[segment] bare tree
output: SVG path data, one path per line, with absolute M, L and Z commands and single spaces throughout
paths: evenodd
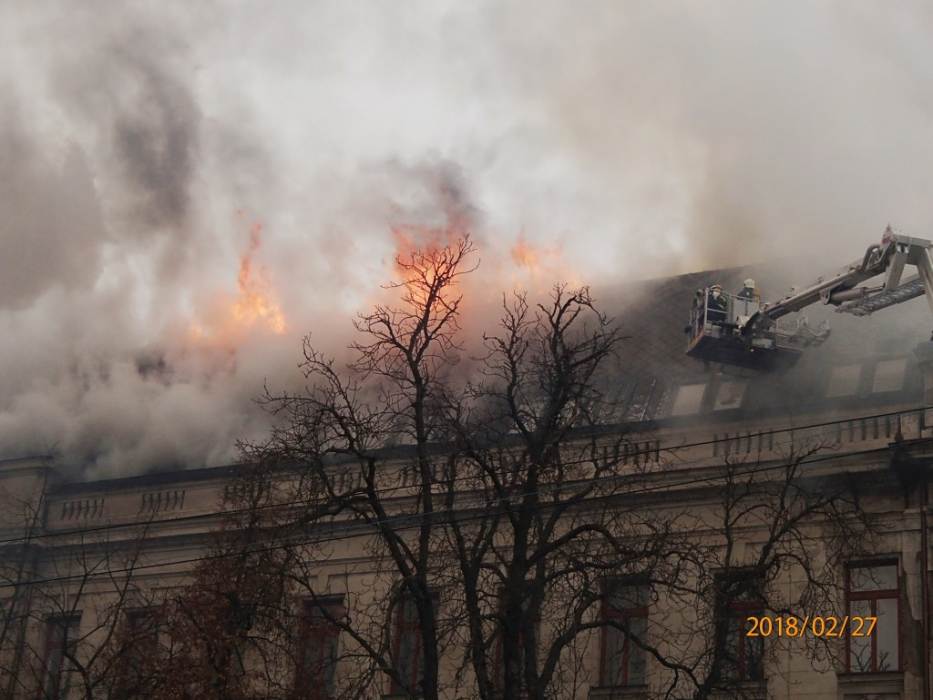
M 794 618 L 803 626 L 805 620 L 835 615 L 842 620 L 842 577 L 847 561 L 870 550 L 876 530 L 872 516 L 864 507 L 857 479 L 833 466 L 831 448 L 821 441 L 791 441 L 771 455 L 728 456 L 719 464 L 706 469 L 703 478 L 677 501 L 679 523 L 690 527 L 688 556 L 679 556 L 685 570 L 678 585 L 657 581 L 651 595 L 660 603 L 650 625 L 653 638 L 665 640 L 659 657 L 666 672 L 653 690 L 661 697 L 732 698 L 762 698 L 766 688 L 766 668 L 772 676 L 780 671 L 775 661 L 786 643 L 805 648 L 813 667 L 829 670 L 841 667 L 839 639 L 802 632 L 798 637 L 755 634 L 749 623 L 749 617 Z
M 444 413 L 451 371 L 458 359 L 459 316 L 462 297 L 457 288 L 462 277 L 472 271 L 474 248 L 466 235 L 443 245 L 412 252 L 396 259 L 402 281 L 388 286 L 402 294 L 398 306 L 380 305 L 355 321 L 361 339 L 350 347 L 355 359 L 343 369 L 317 351 L 306 337 L 302 366 L 309 384 L 305 394 L 266 394 L 265 403 L 285 420 L 263 451 L 279 461 L 300 465 L 301 478 L 291 497 L 305 504 L 298 526 L 324 529 L 361 524 L 367 528 L 367 546 L 383 567 L 367 611 L 356 609 L 352 624 L 344 617 L 332 620 L 354 641 L 357 659 L 366 657 L 371 672 L 361 673 L 352 692 L 358 693 L 387 677 L 398 693 L 436 699 L 439 694 L 439 663 L 443 642 L 438 622 L 434 558 L 443 501 L 434 489 L 437 444 L 444 440 L 447 428 Z M 416 662 L 402 661 L 391 637 L 392 619 L 400 614 L 417 619 Z M 361 619 L 368 614 L 377 623 L 364 631 Z M 325 557 L 325 548 L 317 548 L 316 557 Z M 305 578 L 309 596 L 316 594 Z
M 152 607 L 151 595 L 138 581 L 137 570 L 147 539 L 148 527 L 144 524 L 137 527 L 124 529 L 120 538 L 110 539 L 105 532 L 93 537 L 79 530 L 51 546 L 41 546 L 41 566 L 32 566 L 29 578 L 19 580 L 17 589 L 25 599 L 22 605 L 9 610 L 19 618 L 9 628 L 19 627 L 14 654 L 5 656 L 8 677 L 7 696 L 14 697 L 24 694 L 41 698 L 59 698 L 68 693 L 86 698 L 121 697 L 119 678 L 131 662 L 132 647 L 126 621 L 130 611 Z
M 614 407 L 604 389 L 608 362 L 622 339 L 619 329 L 596 308 L 588 290 L 556 287 L 548 303 L 531 307 L 521 294 L 505 305 L 500 334 L 487 337 L 482 377 L 450 411 L 455 439 L 446 504 L 452 558 L 459 566 L 459 578 L 452 586 L 461 596 L 471 664 L 480 697 L 546 698 L 562 693 L 570 697 L 580 687 L 582 656 L 593 633 L 607 625 L 600 612 L 608 593 L 606 580 L 644 581 L 678 578 L 676 553 L 682 556 L 687 543 L 674 532 L 674 521 L 660 521 L 625 497 L 627 485 L 650 469 L 650 459 L 625 465 L 630 446 L 623 431 L 605 429 L 614 416 Z
M 253 698 L 259 693 L 268 698 L 286 698 L 291 694 L 289 670 L 294 666 L 292 616 L 288 595 L 288 575 L 294 550 L 279 538 L 283 535 L 276 524 L 281 512 L 277 482 L 268 463 L 260 462 L 242 471 L 228 486 L 224 503 L 225 518 L 204 558 L 197 564 L 189 581 L 166 598 L 160 610 L 159 643 L 142 678 L 158 673 L 161 682 L 147 690 L 146 698 Z
M 4 508 L 14 518 L 22 523 L 18 540 L 6 544 L 0 551 L 0 583 L 4 587 L 0 594 L 0 684 L 4 697 L 13 697 L 19 676 L 22 663 L 33 590 L 27 581 L 36 575 L 38 553 L 35 539 L 41 528 L 44 503 L 45 484 L 43 482 L 38 499 L 17 497 L 10 494 L 4 494 Z
M 265 402 L 282 420 L 268 443 L 250 447 L 252 457 L 279 467 L 279 517 L 262 527 L 290 552 L 276 564 L 288 596 L 300 598 L 347 641 L 339 647 L 342 675 L 327 694 L 355 698 L 380 693 L 388 680 L 390 694 L 435 698 L 447 692 L 487 698 L 572 696 L 594 681 L 593 649 L 610 655 L 626 648 L 625 684 L 637 684 L 656 697 L 709 697 L 760 693 L 754 648 L 737 660 L 735 609 L 825 613 L 837 600 L 839 567 L 869 526 L 849 480 L 828 475 L 817 478 L 804 467 L 825 445 L 811 446 L 749 465 L 730 458 L 706 470 L 705 485 L 685 488 L 668 480 L 660 449 L 638 444 L 620 426 L 611 395 L 611 359 L 623 339 L 617 326 L 598 310 L 588 290 L 557 286 L 546 303 L 533 305 L 521 294 L 505 300 L 499 332 L 484 337 L 485 351 L 469 372 L 459 372 L 459 279 L 470 271 L 468 238 L 397 261 L 405 279 L 392 287 L 403 292 L 400 307 L 380 306 L 358 319 L 354 360 L 345 368 L 318 353 L 306 338 L 303 367 L 310 385 L 303 394 L 266 394 Z M 776 583 L 793 572 L 806 580 L 793 599 Z M 611 614 L 618 608 L 652 610 L 651 619 Z M 602 671 L 599 681 L 610 689 L 621 684 L 614 671 Z M 441 670 L 452 649 L 463 649 L 459 665 Z M 810 640 L 822 648 L 820 659 L 833 653 L 826 640 Z M 650 685 L 645 668 L 649 660 L 658 672 Z
M 368 554 L 366 595 L 344 594 L 340 608 L 319 607 L 348 639 L 343 691 L 348 697 L 371 691 L 387 676 L 393 693 L 433 698 L 441 692 L 439 668 L 442 653 L 452 641 L 464 643 L 472 676 L 461 672 L 450 682 L 477 688 L 481 697 L 548 697 L 581 685 L 584 639 L 606 625 L 599 613 L 608 592 L 603 582 L 612 576 L 646 580 L 678 578 L 679 564 L 669 556 L 689 546 L 669 522 L 660 522 L 624 498 L 627 485 L 652 466 L 649 459 L 626 465 L 630 447 L 624 434 L 604 428 L 614 409 L 600 385 L 622 336 L 611 320 L 597 310 L 588 290 L 556 287 L 549 302 L 532 308 L 522 295 L 503 306 L 502 333 L 486 337 L 479 381 L 463 383 L 453 374 L 459 348 L 457 317 L 462 297 L 452 293 L 473 247 L 463 238 L 443 248 L 419 252 L 398 263 L 405 276 L 401 308 L 378 307 L 356 323 L 364 339 L 352 346 L 357 359 L 343 372 L 306 342 L 304 369 L 312 385 L 301 395 L 267 395 L 266 403 L 286 420 L 259 454 L 292 466 L 299 478 L 289 497 L 304 508 L 291 527 L 320 533 L 319 543 L 295 545 L 302 551 L 293 558 L 292 583 L 312 601 L 333 597 L 335 590 L 322 590 L 317 572 L 335 557 L 341 537 L 354 536 Z M 396 635 L 400 622 L 416 622 L 414 652 L 420 656 L 415 673 Z

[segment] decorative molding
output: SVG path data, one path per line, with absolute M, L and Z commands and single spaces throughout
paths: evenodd
M 141 495 L 139 513 L 149 512 L 150 513 L 156 513 L 180 510 L 184 507 L 185 493 L 185 489 L 176 489 L 172 490 L 146 492 Z
M 88 520 L 99 519 L 103 514 L 106 499 L 102 496 L 89 498 L 79 499 L 67 501 L 63 501 L 60 516 L 61 520 Z

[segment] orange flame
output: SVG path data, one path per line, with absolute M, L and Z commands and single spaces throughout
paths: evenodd
M 567 284 L 573 287 L 581 285 L 581 278 L 564 255 L 563 246 L 559 243 L 539 243 L 529 241 L 522 232 L 495 255 L 494 250 L 475 275 L 468 275 L 457 283 L 466 296 L 459 306 L 464 319 L 472 318 L 472 314 L 498 313 L 502 292 L 526 291 L 535 297 L 547 295 L 555 284 Z M 394 268 L 395 281 L 414 302 L 422 301 L 423 286 L 406 263 L 422 255 L 421 262 L 455 242 L 470 231 L 466 219 L 449 216 L 445 226 L 401 225 L 390 226 L 394 244 Z M 490 236 L 485 236 L 485 243 L 491 244 Z M 480 250 L 474 262 L 479 262 Z
M 469 233 L 468 229 L 452 222 L 449 226 L 439 227 L 413 226 L 391 226 L 395 247 L 395 260 L 397 268 L 400 259 L 404 260 L 416 253 L 429 254 L 437 252 L 446 246 L 453 244 L 457 239 Z
M 232 307 L 233 318 L 242 325 L 251 326 L 261 321 L 272 333 L 281 334 L 286 330 L 285 318 L 269 287 L 268 282 L 261 269 L 258 274 L 254 274 L 253 258 L 260 246 L 262 227 L 261 223 L 254 223 L 250 230 L 250 240 L 247 250 L 241 257 L 238 278 L 239 297 Z
M 536 269 L 539 265 L 539 256 L 537 251 L 525 241 L 523 235 L 512 248 L 510 252 L 513 260 L 517 265 L 531 269 Z
M 544 271 L 553 272 L 563 267 L 560 247 L 535 246 L 527 241 L 524 234 L 520 234 L 516 243 L 510 250 L 512 260 L 518 266 L 524 268 L 534 274 Z
M 259 328 L 278 335 L 285 333 L 287 326 L 285 317 L 263 267 L 256 265 L 255 258 L 262 242 L 262 224 L 255 223 L 250 226 L 248 245 L 240 256 L 237 280 L 238 292 L 235 297 L 228 295 L 218 295 L 207 310 L 189 323 L 187 333 L 188 342 L 200 345 L 234 347 L 247 331 Z

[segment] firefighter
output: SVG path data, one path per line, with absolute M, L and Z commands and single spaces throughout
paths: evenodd
M 712 323 L 721 325 L 725 323 L 727 319 L 727 312 L 728 308 L 726 299 L 722 293 L 722 288 L 720 284 L 715 284 L 710 287 L 707 299 L 707 319 Z
M 697 289 L 693 298 L 691 311 L 690 324 L 684 328 L 685 332 L 695 336 L 701 332 L 703 323 L 704 289 Z
M 740 299 L 748 300 L 757 302 L 760 301 L 760 296 L 756 287 L 754 279 L 749 278 L 743 281 L 743 288 L 738 292 L 737 297 Z

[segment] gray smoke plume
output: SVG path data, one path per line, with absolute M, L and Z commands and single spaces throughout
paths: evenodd
M 795 274 L 818 274 L 856 258 L 890 222 L 905 233 L 928 237 L 933 221 L 930 32 L 933 12 L 921 2 L 887 7 L 851 4 L 595 2 L 582 7 L 559 2 L 358 4 L 283 2 L 268 6 L 222 3 L 10 2 L 0 8 L 0 327 L 0 456 L 54 450 L 78 473 L 99 476 L 230 461 L 236 438 L 262 435 L 267 419 L 252 402 L 265 379 L 280 387 L 294 381 L 301 335 L 337 353 L 347 340 L 351 314 L 373 302 L 393 270 L 393 227 L 469 222 L 480 248 L 483 298 L 469 308 L 484 317 L 501 290 L 521 285 L 539 293 L 557 279 L 608 284 L 749 262 L 792 267 Z M 284 318 L 284 329 L 274 330 L 267 316 L 232 322 L 235 305 L 257 289 L 271 298 Z M 241 264 L 251 250 L 246 293 Z

